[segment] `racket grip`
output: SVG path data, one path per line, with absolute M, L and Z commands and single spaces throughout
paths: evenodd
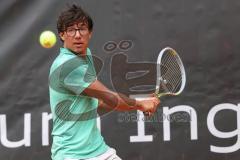
M 146 116 L 150 116 L 150 113 L 148 112 L 144 112 L 142 113 Z

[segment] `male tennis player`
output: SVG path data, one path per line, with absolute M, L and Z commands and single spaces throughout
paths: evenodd
M 73 5 L 66 10 L 62 12 L 59 17 L 57 23 L 57 27 L 60 38 L 63 42 L 63 46 L 60 50 L 59 54 L 54 61 L 51 67 L 49 76 L 50 90 L 50 102 L 53 119 L 53 128 L 52 133 L 53 139 L 52 150 L 52 160 L 78 160 L 82 159 L 87 160 L 122 160 L 116 155 L 116 151 L 105 143 L 103 138 L 96 124 L 96 118 L 97 108 L 113 109 L 121 111 L 140 110 L 146 112 L 154 113 L 160 101 L 154 96 L 148 100 L 138 101 L 129 98 L 121 94 L 111 91 L 103 85 L 100 81 L 96 79 L 96 75 L 90 50 L 87 48 L 92 35 L 93 23 L 91 17 L 77 5 Z

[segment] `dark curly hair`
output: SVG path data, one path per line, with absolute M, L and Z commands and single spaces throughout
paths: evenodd
M 58 18 L 57 23 L 57 27 L 58 33 L 63 32 L 67 29 L 66 28 L 80 22 L 87 24 L 89 31 L 92 31 L 93 27 L 93 23 L 92 18 L 78 5 L 74 4 L 71 6 L 66 10 L 62 12 Z

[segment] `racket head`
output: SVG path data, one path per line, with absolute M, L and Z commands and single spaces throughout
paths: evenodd
M 170 47 L 166 47 L 160 51 L 157 61 L 157 69 L 156 87 L 155 94 L 160 98 L 161 96 L 170 95 L 178 95 L 184 90 L 186 82 L 186 75 L 184 66 L 180 57 L 176 51 L 172 48 Z

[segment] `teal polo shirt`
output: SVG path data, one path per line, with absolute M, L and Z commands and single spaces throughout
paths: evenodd
M 85 159 L 95 157 L 106 152 L 109 147 L 105 143 L 97 126 L 97 120 L 96 122 L 97 114 L 98 100 L 87 96 L 82 93 L 90 84 L 96 80 L 96 74 L 90 50 L 88 48 L 86 57 L 81 57 L 76 55 L 68 49 L 64 48 L 60 48 L 60 53 L 54 61 L 50 69 L 49 82 L 50 105 L 53 118 L 53 126 L 52 133 L 53 139 L 51 152 L 52 152 L 52 160 L 64 160 L 64 158 L 81 159 Z

